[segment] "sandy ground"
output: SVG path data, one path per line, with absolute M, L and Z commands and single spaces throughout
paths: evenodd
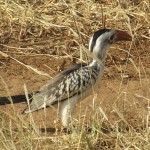
M 134 127 L 139 128 L 146 126 L 144 120 L 148 112 L 148 101 L 144 98 L 148 98 L 150 94 L 150 63 L 149 59 L 150 56 L 145 44 L 145 48 L 138 54 L 134 48 L 131 52 L 133 57 L 131 57 L 137 67 L 141 71 L 138 73 L 135 67 L 131 61 L 127 60 L 127 53 L 119 51 L 113 48 L 109 51 L 109 54 L 106 60 L 106 70 L 103 78 L 100 84 L 95 92 L 97 96 L 95 103 L 97 107 L 101 107 L 105 113 L 107 117 L 112 124 L 121 118 L 117 115 L 117 112 L 122 112 L 123 108 L 123 98 L 125 103 L 124 108 L 124 117 L 127 122 Z M 21 113 L 26 107 L 26 102 L 24 88 L 24 84 L 25 84 L 29 93 L 39 90 L 42 85 L 46 84 L 49 79 L 49 77 L 39 75 L 33 71 L 28 69 L 24 66 L 13 60 L 9 58 L 5 58 L 1 56 L 0 59 L 0 78 L 0 109 L 10 114 L 13 111 L 11 105 L 6 97 L 11 96 L 14 102 L 15 114 Z M 64 60 L 63 58 L 57 59 L 51 57 L 45 56 L 20 56 L 15 58 L 25 64 L 30 65 L 49 74 L 52 77 L 58 73 L 61 66 Z M 56 121 L 57 115 L 56 111 L 50 108 L 46 108 L 46 117 L 43 110 L 33 113 L 33 117 L 36 124 L 39 128 L 45 128 L 45 123 L 47 128 L 51 132 L 53 132 L 56 125 L 54 122 Z M 93 96 L 91 95 L 83 101 L 82 100 L 81 105 L 78 104 L 75 112 L 73 117 L 77 118 L 79 112 L 81 112 L 81 116 L 85 114 L 86 106 L 87 108 L 86 114 L 90 115 L 91 109 L 90 104 L 91 106 L 93 102 Z M 29 115 L 22 115 L 20 114 L 27 123 L 29 123 Z M 65 67 L 72 65 L 72 63 L 68 57 Z M 57 124 L 58 128 L 60 127 L 60 123 Z

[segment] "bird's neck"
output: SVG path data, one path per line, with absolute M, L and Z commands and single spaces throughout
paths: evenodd
M 91 54 L 92 58 L 93 56 L 93 60 L 92 64 L 98 63 L 99 65 L 99 62 L 102 62 L 104 65 L 105 61 L 107 50 L 109 46 L 102 47 L 102 46 L 99 48 L 95 47 L 92 53 Z
M 98 54 L 100 55 L 97 54 L 94 56 L 92 62 L 90 64 L 91 67 L 100 67 L 105 65 L 106 53 L 108 51 L 100 51 L 102 52 Z
M 105 59 L 105 58 L 98 61 L 94 59 L 93 58 L 92 62 L 88 65 L 98 71 L 100 71 L 103 67 L 104 69 L 105 63 Z

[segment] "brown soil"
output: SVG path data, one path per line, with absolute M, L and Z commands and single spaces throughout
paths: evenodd
M 145 43 L 145 47 L 139 52 L 134 48 L 132 48 L 131 53 L 133 57 L 127 56 L 127 53 L 120 51 L 116 48 L 110 50 L 106 62 L 106 70 L 103 78 L 100 85 L 98 87 L 96 92 L 98 96 L 96 100 L 96 106 L 100 106 L 104 111 L 111 124 L 116 123 L 114 122 L 120 119 L 117 113 L 117 109 L 121 113 L 123 105 L 122 102 L 125 96 L 124 118 L 127 122 L 134 127 L 140 128 L 145 126 L 144 118 L 148 112 L 148 101 L 144 98 L 149 98 L 150 92 L 150 60 L 149 62 L 150 53 L 146 46 L 149 43 Z M 21 112 L 26 108 L 26 104 L 24 96 L 24 89 L 23 87 L 25 83 L 28 90 L 28 94 L 38 90 L 42 85 L 46 84 L 50 77 L 43 76 L 38 74 L 33 71 L 28 69 L 11 58 L 7 57 L 0 56 L 0 66 L 1 70 L 0 75 L 0 109 L 8 113 L 13 111 L 12 110 L 11 104 L 3 104 L 4 102 L 8 102 L 6 97 L 11 96 L 14 102 L 15 112 L 17 114 Z M 58 73 L 64 60 L 67 60 L 65 66 L 66 67 L 72 65 L 71 59 L 55 58 L 46 55 L 40 56 L 29 56 L 21 55 L 15 58 L 24 63 L 47 73 L 52 77 Z M 57 115 L 56 111 L 50 108 L 46 108 L 46 129 L 54 129 L 55 126 L 54 121 Z M 33 113 L 33 117 L 37 126 L 44 129 L 43 121 L 45 116 L 43 110 Z M 92 103 L 93 96 L 91 95 L 85 100 L 81 102 L 81 114 L 84 115 L 86 106 L 88 109 L 86 114 L 90 114 L 91 110 L 90 106 Z M 127 59 L 130 57 L 132 59 L 139 70 L 138 72 L 132 63 Z M 29 122 L 29 115 L 21 115 L 26 122 Z M 127 48 L 130 43 L 125 43 L 124 45 L 114 46 L 112 47 L 122 47 Z M 78 105 L 74 114 L 74 118 L 80 109 L 80 105 Z M 60 127 L 60 125 L 57 126 Z

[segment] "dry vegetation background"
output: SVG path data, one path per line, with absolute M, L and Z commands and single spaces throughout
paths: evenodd
M 149 47 L 150 43 L 150 4 L 149 0 L 122 0 L 118 1 L 108 0 L 75 0 L 17 0 L 0 0 L 0 128 L 0 149 L 4 150 L 29 149 L 37 150 L 66 149 L 127 149 L 148 150 L 150 146 L 150 127 L 149 125 L 150 117 L 150 51 Z M 102 22 L 102 7 L 103 9 L 103 15 L 107 17 L 105 23 L 107 28 L 116 28 L 128 31 L 133 36 L 133 41 L 121 43 L 112 46 L 108 54 L 106 62 L 106 71 L 103 79 L 95 95 L 91 96 L 81 103 L 77 108 L 74 121 L 75 126 L 71 133 L 60 132 L 61 125 L 56 120 L 57 113 L 52 109 L 47 108 L 45 113 L 41 111 L 33 113 L 33 116 L 19 114 L 26 106 L 24 95 L 27 88 L 28 93 L 36 91 L 52 77 L 60 71 L 76 62 L 87 61 L 87 57 L 83 49 L 88 49 L 88 41 L 93 32 L 103 27 Z M 14 104 L 6 104 L 12 101 L 17 102 Z

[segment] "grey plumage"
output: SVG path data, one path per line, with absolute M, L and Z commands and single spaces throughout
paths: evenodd
M 99 82 L 104 72 L 105 60 L 107 50 L 111 44 L 117 41 L 122 40 L 131 40 L 131 36 L 125 32 L 123 31 L 111 29 L 103 29 L 96 32 L 95 32 L 90 41 L 89 46 L 89 51 L 93 57 L 93 61 L 89 64 L 80 64 L 73 66 L 57 75 L 57 76 L 47 84 L 40 89 L 39 93 L 35 94 L 32 101 L 24 112 L 25 113 L 27 113 L 35 111 L 45 107 L 53 105 L 58 104 L 58 108 L 61 119 L 63 126 L 68 127 L 71 118 L 71 114 L 75 107 L 76 102 L 83 99 L 89 95 L 91 91 Z

